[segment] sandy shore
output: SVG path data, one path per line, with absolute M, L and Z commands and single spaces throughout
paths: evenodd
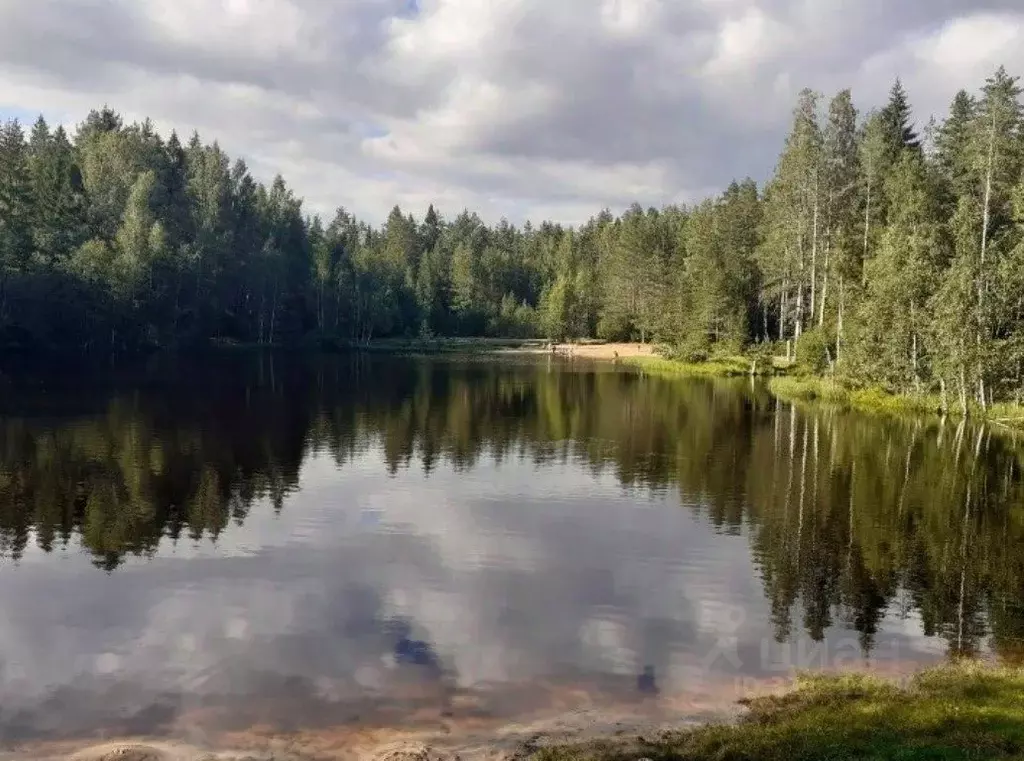
M 366 728 L 344 727 L 295 732 L 286 735 L 255 729 L 224 733 L 202 744 L 183 741 L 130 738 L 98 743 L 38 743 L 0 756 L 3 761 L 196 761 L 414 761 L 511 761 L 523 758 L 543 746 L 625 735 L 649 735 L 698 723 L 712 716 L 682 721 L 678 718 L 659 721 L 626 714 L 583 710 L 554 719 L 497 726 L 482 721 L 477 727 L 440 725 L 434 729 Z
M 522 348 L 502 350 L 507 353 L 553 354 L 567 357 L 598 360 L 612 360 L 619 358 L 655 356 L 653 344 L 621 343 L 556 343 L 552 344 L 531 346 Z
M 536 709 L 514 718 L 474 714 L 469 704 L 416 710 L 396 721 L 339 724 L 327 722 L 283 733 L 282 728 L 261 725 L 228 727 L 199 713 L 183 713 L 162 737 L 114 737 L 71 740 L 35 741 L 0 751 L 0 761 L 523 761 L 542 747 L 618 738 L 655 738 L 666 732 L 721 721 L 734 721 L 746 712 L 739 699 L 785 693 L 793 687 L 792 675 L 771 677 L 736 678 L 708 681 L 678 696 L 652 695 L 626 700 L 602 696 L 577 687 L 537 685 L 543 699 Z M 924 664 L 898 661 L 862 664 L 837 671 L 866 673 L 904 681 Z
M 479 717 L 453 717 L 445 711 L 427 711 L 408 716 L 403 725 L 351 724 L 336 726 L 316 726 L 285 733 L 272 727 L 210 729 L 199 716 L 181 718 L 168 738 L 124 737 L 111 740 L 37 741 L 0 753 L 0 761 L 223 761 L 517 761 L 544 746 L 617 737 L 654 736 L 664 731 L 701 724 L 707 721 L 736 718 L 742 709 L 736 702 L 739 693 L 723 689 L 681 699 L 652 697 L 627 703 L 597 700 L 582 692 L 571 690 L 558 692 L 563 708 L 548 707 L 516 719 Z M 784 685 L 761 685 L 764 690 L 784 689 Z

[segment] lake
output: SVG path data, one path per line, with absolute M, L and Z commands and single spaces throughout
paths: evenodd
M 127 368 L 10 376 L 0 379 L 0 736 L 6 744 L 45 739 L 319 728 L 469 721 L 494 722 L 598 708 L 669 714 L 711 708 L 799 669 L 867 668 L 899 674 L 961 654 L 1017 661 L 1024 652 L 1024 446 L 989 429 L 931 419 L 892 420 L 779 402 L 752 381 L 667 380 L 614 366 L 538 357 L 425 358 L 227 354 Z

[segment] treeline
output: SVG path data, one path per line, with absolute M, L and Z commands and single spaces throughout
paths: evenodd
M 636 204 L 617 218 L 605 210 L 582 226 L 486 224 L 468 210 L 447 221 L 431 206 L 420 221 L 396 206 L 379 229 L 356 219 L 342 207 L 329 222 L 308 215 L 280 176 L 267 187 L 254 180 L 245 165 L 194 135 L 184 146 L 175 133 L 163 140 L 148 122 L 128 126 L 110 109 L 92 112 L 72 137 L 40 118 L 27 136 L 15 120 L 0 129 L 0 326 L 3 345 L 94 352 L 191 345 L 214 339 L 278 345 L 360 344 L 381 336 L 477 335 L 657 341 L 692 359 L 740 351 L 757 342 L 777 352 L 792 350 L 813 369 L 900 391 L 933 390 L 962 405 L 1023 398 L 1024 388 L 1024 122 L 1018 80 L 1000 68 L 976 94 L 958 92 L 945 119 L 916 129 L 907 95 L 897 80 L 885 108 L 860 116 L 847 89 L 826 102 L 815 91 L 802 91 L 776 171 L 762 190 L 751 179 L 733 183 L 721 196 L 692 206 L 643 209 Z

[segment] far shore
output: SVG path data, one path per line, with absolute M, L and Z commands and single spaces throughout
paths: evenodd
M 538 345 L 532 344 L 513 349 L 504 349 L 505 352 L 544 354 L 551 354 L 574 358 L 613 361 L 619 359 L 628 359 L 657 356 L 655 347 L 651 344 L 631 343 L 610 343 L 588 342 L 573 343 L 561 342 L 545 342 Z
M 357 349 L 385 353 L 428 354 L 522 354 L 559 356 L 563 358 L 613 362 L 636 368 L 646 374 L 666 377 L 697 378 L 757 377 L 766 379 L 767 388 L 776 397 L 788 402 L 823 404 L 842 409 L 893 416 L 924 415 L 964 419 L 964 411 L 951 399 L 944 400 L 934 393 L 899 393 L 876 386 L 855 385 L 841 378 L 814 373 L 790 359 L 780 356 L 751 356 L 740 354 L 688 361 L 664 357 L 657 345 L 649 343 L 604 342 L 593 338 L 569 342 L 553 342 L 542 339 L 440 338 L 379 339 Z M 1024 429 L 1024 406 L 1009 402 L 997 403 L 984 410 L 970 401 L 966 418 L 991 423 L 996 429 L 1017 430 Z

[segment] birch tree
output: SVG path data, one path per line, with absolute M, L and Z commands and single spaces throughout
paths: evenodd
M 844 310 L 846 305 L 847 282 L 853 272 L 856 253 L 858 180 L 860 170 L 857 137 L 857 112 L 853 105 L 850 90 L 843 90 L 834 97 L 830 104 L 828 120 L 824 133 L 825 217 L 825 260 L 817 323 L 819 327 L 824 327 L 830 284 L 835 280 L 838 297 L 836 312 L 835 349 L 837 362 L 841 349 Z
M 990 378 L 988 342 L 994 337 L 998 319 L 991 309 L 990 294 L 993 277 L 1007 242 L 1003 234 L 1010 220 L 1012 190 L 1019 179 L 1022 165 L 1022 136 L 1021 131 L 1022 107 L 1019 101 L 1021 90 L 1017 83 L 1018 78 L 1009 76 L 1001 66 L 986 82 L 969 135 L 969 147 L 973 168 L 981 189 L 977 278 L 976 282 L 977 298 L 976 310 L 978 355 L 977 384 L 977 401 L 984 407 L 988 400 L 987 384 Z

